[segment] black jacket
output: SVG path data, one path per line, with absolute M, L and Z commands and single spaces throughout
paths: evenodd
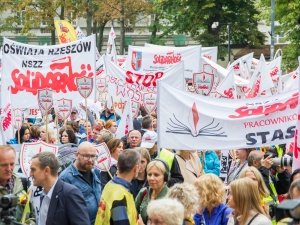
M 103 190 L 105 186 L 111 179 L 110 174 L 109 176 L 108 172 L 104 171 L 101 171 L 100 173 L 101 189 Z M 112 176 L 114 177 L 117 171 L 118 170 L 116 165 L 112 165 L 109 170 Z

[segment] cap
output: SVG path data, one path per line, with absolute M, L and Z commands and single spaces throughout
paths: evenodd
M 75 107 L 73 108 L 72 109 L 72 114 L 73 112 L 78 113 L 78 111 Z
M 152 148 L 157 141 L 157 137 L 158 137 L 157 133 L 153 131 L 146 131 L 143 136 L 142 139 L 141 145 L 139 146 L 147 148 Z

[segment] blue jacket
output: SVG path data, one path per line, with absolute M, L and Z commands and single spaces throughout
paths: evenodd
M 212 215 L 210 216 L 206 208 L 203 211 L 203 215 L 201 215 L 197 213 L 194 216 L 195 225 L 197 225 L 204 224 L 202 221 L 204 216 L 205 222 L 205 225 L 227 225 L 228 221 L 229 214 L 233 211 L 233 209 L 224 204 L 221 204 L 213 209 Z
M 59 179 L 71 184 L 72 184 L 78 188 L 82 193 L 87 206 L 88 214 L 92 225 L 95 223 L 96 215 L 98 210 L 98 206 L 100 201 L 101 189 L 101 184 L 99 179 L 94 170 L 92 170 L 93 176 L 93 182 L 92 186 L 87 182 L 74 165 L 75 164 L 72 164 L 69 166 L 60 174 Z
M 203 167 L 205 174 L 207 174 L 212 173 L 218 176 L 220 176 L 220 161 L 217 154 L 213 151 L 210 150 L 205 152 L 204 169 Z M 200 158 L 200 162 L 202 162 L 202 158 Z

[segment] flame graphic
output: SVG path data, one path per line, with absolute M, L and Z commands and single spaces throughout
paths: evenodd
M 197 126 L 199 119 L 198 111 L 197 110 L 196 104 L 194 101 L 192 108 L 193 121 L 194 125 L 195 134 L 197 134 Z

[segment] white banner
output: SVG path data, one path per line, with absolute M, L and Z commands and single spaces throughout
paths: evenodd
M 38 108 L 37 96 L 38 90 L 47 88 L 56 92 L 56 98 L 68 98 L 73 100 L 73 104 L 77 105 L 82 98 L 77 90 L 76 82 L 76 78 L 83 77 L 95 77 L 95 36 L 93 35 L 84 39 L 66 44 L 49 46 L 40 46 L 23 44 L 4 38 L 3 49 L 3 71 L 1 87 L 2 92 L 8 93 L 9 87 L 11 88 L 12 108 Z M 1 99 L 2 104 L 7 96 L 2 94 Z
M 236 99 L 210 98 L 180 91 L 160 81 L 158 88 L 158 122 L 159 148 L 165 148 L 187 150 L 204 150 L 209 149 L 213 150 L 222 149 L 233 149 L 247 147 L 258 147 L 268 145 L 281 144 L 293 141 L 298 115 L 297 109 L 298 99 L 298 93 L 295 91 L 286 93 L 279 95 L 261 98 L 247 99 Z

